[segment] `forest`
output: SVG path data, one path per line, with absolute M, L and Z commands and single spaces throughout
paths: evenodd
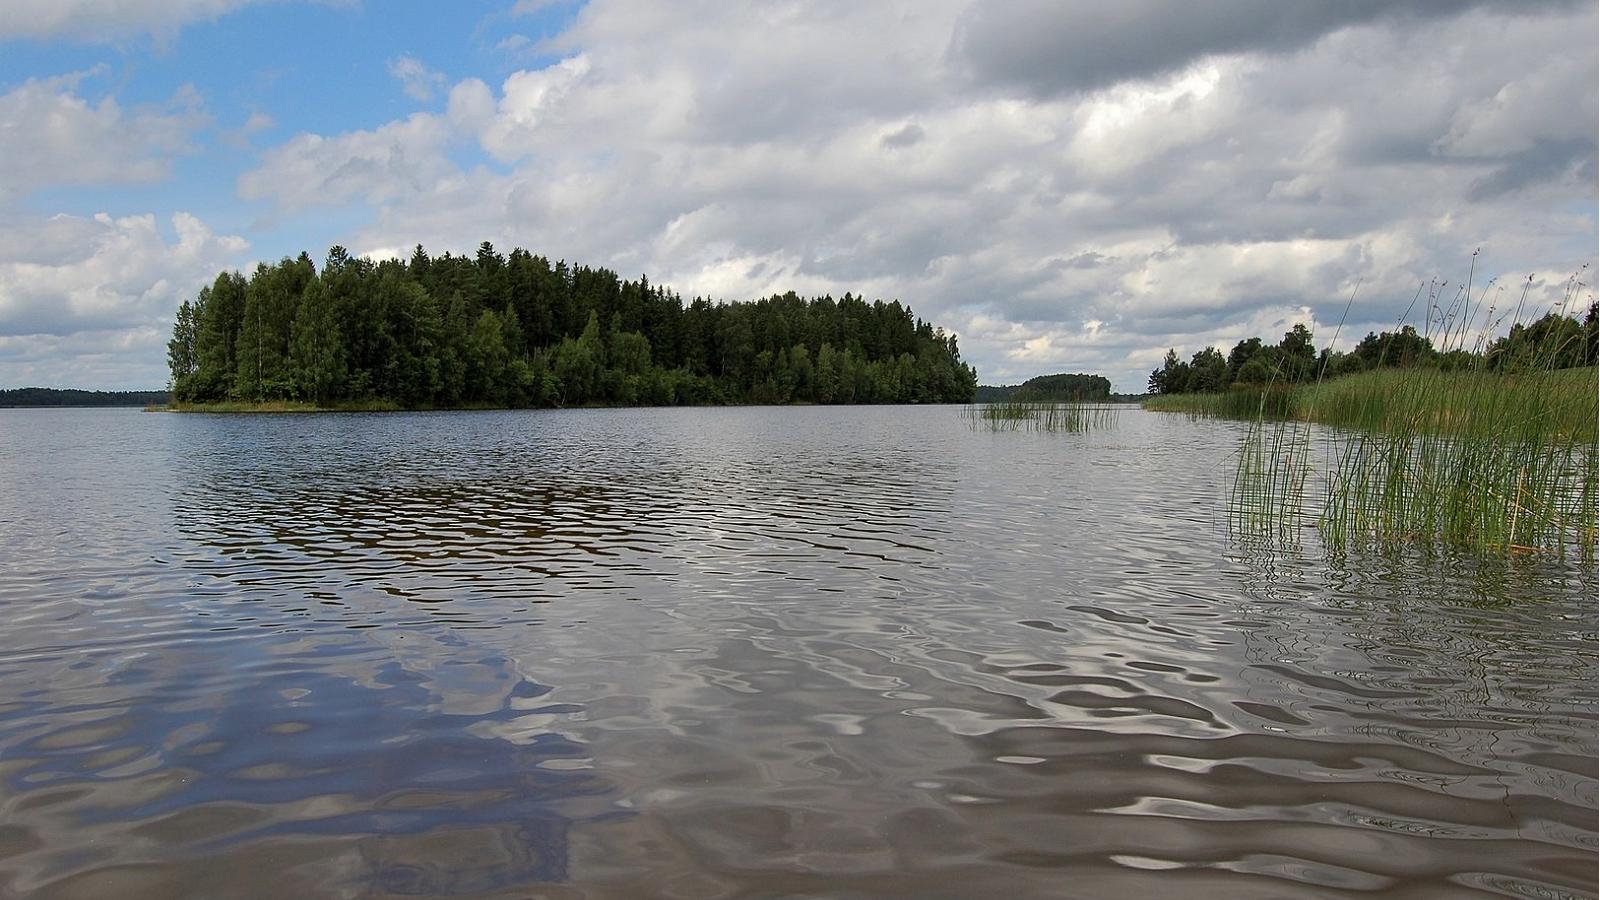
M 904 304 L 851 296 L 802 298 L 791 292 L 749 302 L 682 301 L 678 294 L 641 279 L 627 282 L 610 270 L 550 261 L 519 248 L 504 256 L 485 241 L 474 255 L 429 256 L 419 244 L 408 260 L 371 261 L 332 247 L 319 271 L 307 254 L 256 267 L 249 277 L 226 271 L 179 308 L 168 350 L 172 399 L 178 405 L 234 402 L 306 401 L 319 406 L 376 400 L 407 408 L 764 403 L 970 403 L 976 387 L 976 371 L 960 359 L 956 337 L 919 319 Z
M 1298 323 L 1276 344 L 1265 344 L 1260 337 L 1239 341 L 1225 357 L 1216 347 L 1205 347 L 1185 362 L 1170 348 L 1161 366 L 1149 373 L 1149 391 L 1155 394 L 1197 394 L 1226 392 L 1232 387 L 1269 384 L 1293 385 L 1380 369 L 1428 368 L 1449 371 L 1515 372 L 1532 369 L 1551 370 L 1596 365 L 1599 307 L 1591 303 L 1584 321 L 1553 311 L 1530 323 L 1515 323 L 1507 334 L 1467 349 L 1459 333 L 1447 337 L 1448 350 L 1437 349 L 1432 339 L 1406 324 L 1396 332 L 1368 333 L 1349 353 L 1316 348 L 1310 330 Z
M 1039 375 L 1018 385 L 996 386 L 978 386 L 974 401 L 981 403 L 992 403 L 1010 400 L 1021 402 L 1050 401 L 1083 402 L 1103 402 L 1111 399 L 1111 384 L 1108 378 L 1096 374 L 1063 374 Z
M 21 388 L 0 390 L 0 408 L 15 407 L 90 407 L 145 406 L 164 404 L 169 401 L 169 393 L 161 391 L 108 391 L 25 387 Z

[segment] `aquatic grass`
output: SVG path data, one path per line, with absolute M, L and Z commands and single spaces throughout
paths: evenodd
M 1309 426 L 1299 422 L 1278 420 L 1269 427 L 1267 418 L 1258 418 L 1247 431 L 1237 455 L 1234 483 L 1228 509 L 1229 524 L 1235 532 L 1269 536 L 1292 545 L 1298 543 L 1300 531 L 1307 520 L 1304 498 L 1306 481 L 1312 469 L 1309 461 L 1311 444 Z
M 1511 436 L 1537 441 L 1551 435 L 1568 435 L 1593 443 L 1596 437 L 1595 368 L 1516 373 L 1500 373 L 1478 370 L 1448 372 L 1426 368 L 1378 370 L 1299 388 L 1294 392 L 1289 416 L 1323 424 L 1370 431 L 1421 430 L 1458 437 Z
M 1479 371 L 1456 373 L 1416 370 L 1369 380 L 1361 394 L 1342 388 L 1309 397 L 1321 420 L 1343 425 L 1352 430 L 1340 436 L 1329 472 L 1320 524 L 1325 541 L 1334 546 L 1402 541 L 1431 541 L 1489 552 L 1548 551 L 1563 554 L 1576 545 L 1592 550 L 1595 521 L 1596 380 L 1593 370 L 1501 374 Z
M 1288 411 L 1283 417 L 1268 416 L 1265 402 L 1242 441 L 1230 505 L 1230 523 L 1242 532 L 1296 534 L 1303 521 L 1312 520 L 1329 548 L 1413 545 L 1450 547 L 1485 554 L 1596 552 L 1597 377 L 1595 368 L 1556 369 L 1547 364 L 1564 356 L 1552 347 L 1542 367 L 1537 357 L 1513 371 L 1489 371 L 1479 355 L 1477 367 L 1456 372 L 1434 368 L 1386 369 L 1298 387 L 1288 392 Z M 1311 422 L 1328 425 L 1319 508 L 1309 513 L 1306 492 Z M 1457 329 L 1454 340 L 1465 341 L 1465 329 Z
M 1031 431 L 1080 433 L 1095 430 L 1103 430 L 1114 426 L 1119 410 L 1114 406 L 1077 402 L 1009 400 L 1001 402 L 964 407 L 962 415 L 973 430 L 1006 431 L 1026 430 Z

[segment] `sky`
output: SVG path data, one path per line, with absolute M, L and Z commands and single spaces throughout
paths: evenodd
M 746 300 L 786 291 L 900 300 L 958 338 L 986 385 L 1057 372 L 1101 372 L 1121 391 L 1138 392 L 1170 346 L 1183 356 L 1308 324 L 1321 346 L 1419 319 L 1418 289 L 1449 301 L 1467 283 L 1489 329 L 1519 304 L 1528 311 L 1594 295 L 1597 228 L 1597 3 L 1547 0 L 1350 0 L 1335 4 L 1258 0 L 1063 0 L 768 3 L 355 0 L 0 0 L 0 385 L 150 390 L 167 384 L 165 348 L 177 306 L 222 271 L 341 245 L 366 256 L 473 251 L 481 241 L 652 279 L 688 299 Z

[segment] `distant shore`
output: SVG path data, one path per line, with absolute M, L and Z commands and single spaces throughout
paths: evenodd
M 75 408 L 98 407 L 147 407 L 167 404 L 171 400 L 168 391 L 108 391 L 31 387 L 0 389 L 0 408 Z

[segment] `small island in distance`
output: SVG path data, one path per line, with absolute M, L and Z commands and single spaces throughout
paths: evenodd
M 171 396 L 165 391 L 110 391 L 29 387 L 9 389 L 0 389 L 0 408 L 65 407 L 143 407 L 167 404 Z
M 689 303 L 645 278 L 627 282 L 608 269 L 555 263 L 518 248 L 505 257 L 484 241 L 473 256 L 430 256 L 419 244 L 409 259 L 367 260 L 334 246 L 319 271 L 307 254 L 258 267 L 249 277 L 225 271 L 178 310 L 168 355 L 173 409 L 379 409 L 822 403 L 971 403 L 977 372 L 960 358 L 956 337 L 922 320 L 900 302 L 867 301 L 856 296 L 803 298 L 791 292 L 750 302 L 715 303 L 699 296 Z
M 974 399 L 976 403 L 992 403 L 1008 401 L 1108 402 L 1119 398 L 1112 394 L 1110 381 L 1103 376 L 1095 374 L 1064 374 L 1039 375 L 1018 385 L 998 386 L 983 385 L 976 388 Z

